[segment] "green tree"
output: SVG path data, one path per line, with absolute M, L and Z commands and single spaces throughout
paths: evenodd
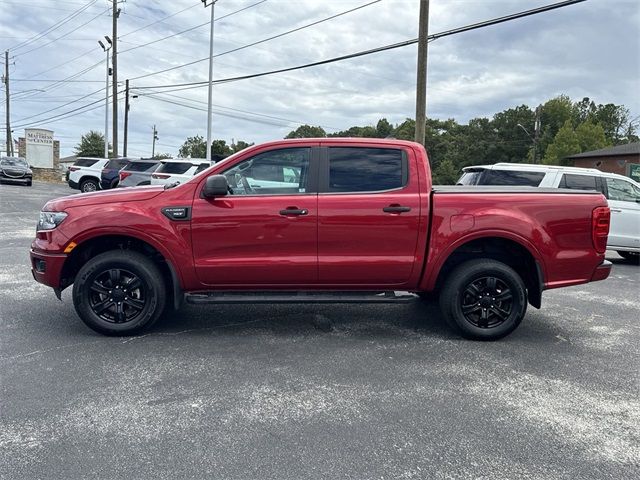
M 386 118 L 382 118 L 377 122 L 376 126 L 377 138 L 385 138 L 390 136 L 393 134 L 394 128 Z
M 249 143 L 241 140 L 237 140 L 239 141 L 231 144 L 231 150 L 235 153 L 245 149 L 255 144 L 253 143 Z
M 215 155 L 219 157 L 224 157 L 229 155 L 233 152 L 230 146 L 227 145 L 225 140 L 217 139 L 219 140 L 212 140 L 211 149 L 212 156 Z
M 599 123 L 597 125 L 588 120 L 579 125 L 575 130 L 576 135 L 582 152 L 590 151 L 600 149 L 606 147 L 608 144 L 603 127 Z
M 81 141 L 75 148 L 74 152 L 76 156 L 83 157 L 95 157 L 104 158 L 104 144 L 105 140 L 103 134 L 97 131 L 90 130 L 89 132 L 81 136 Z M 111 146 L 109 143 L 108 147 L 109 155 L 111 155 Z
M 328 136 L 325 131 L 321 126 L 302 125 L 295 130 L 290 132 L 285 138 L 289 139 L 296 138 L 320 138 Z
M 206 158 L 206 141 L 201 135 L 197 135 L 193 137 L 188 137 L 179 150 L 178 156 L 184 158 Z
M 415 120 L 408 118 L 405 121 L 397 126 L 394 131 L 394 137 L 398 139 L 409 140 L 414 140 L 415 136 Z
M 436 169 L 433 172 L 433 183 L 439 185 L 451 185 L 455 184 L 457 180 L 460 176 L 459 171 L 455 166 L 453 162 L 449 159 L 445 159 L 440 162 Z
M 575 154 L 581 151 L 579 139 L 573 127 L 570 119 L 567 119 L 554 138 L 553 142 L 547 148 L 543 159 L 543 163 L 551 165 L 556 165 L 567 164 L 564 160 L 567 156 Z

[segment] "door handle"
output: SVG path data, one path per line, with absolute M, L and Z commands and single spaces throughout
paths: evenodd
M 621 213 L 623 211 L 620 209 L 610 209 L 611 212 Z
M 280 215 L 286 216 L 293 215 L 298 215 L 298 216 L 302 215 L 306 215 L 308 214 L 308 210 L 306 209 L 289 208 L 285 209 L 279 211 Z
M 381 210 L 386 213 L 400 213 L 407 212 L 411 211 L 411 207 L 402 206 L 396 205 L 392 205 L 385 207 Z

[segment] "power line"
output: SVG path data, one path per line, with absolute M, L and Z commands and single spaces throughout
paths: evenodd
M 219 84 L 243 80 L 303 69 L 337 62 L 412 45 L 418 42 L 418 38 L 412 39 L 366 50 L 332 58 L 291 67 L 282 68 L 259 73 L 226 78 L 213 81 L 214 84 Z M 485 27 L 528 16 L 587 1 L 585 0 L 567 0 L 561 2 L 489 20 L 449 30 L 434 34 L 428 36 L 428 40 L 431 41 L 451 35 Z M 176 84 L 170 84 L 150 86 L 139 86 L 135 89 L 148 89 L 178 87 L 185 87 L 196 88 L 208 85 L 208 81 L 201 81 L 199 82 L 188 82 Z M 137 78 L 148 76 L 154 74 L 148 74 Z
M 213 56 L 215 58 L 244 49 L 282 37 L 290 34 L 316 25 L 356 11 L 381 1 L 382 0 L 375 0 L 370 2 L 325 18 L 278 34 L 273 36 L 232 49 Z M 130 80 L 135 80 L 151 76 L 186 67 L 204 61 L 209 60 L 209 57 L 205 57 L 200 59 L 180 65 L 155 72 L 150 73 L 131 78 Z
M 121 51 L 120 53 L 124 53 L 156 43 L 163 41 L 167 39 L 172 38 L 187 32 L 192 31 L 206 25 L 210 25 L 210 22 L 206 22 L 201 24 L 200 24 L 164 37 L 143 44 L 137 45 Z M 262 0 L 258 2 L 225 15 L 218 18 L 213 21 L 217 21 L 216 22 L 241 12 L 259 5 L 267 1 L 268 0 Z
M 88 2 L 88 3 L 76 10 L 70 15 L 66 17 L 61 21 L 57 22 L 53 25 L 30 38 L 30 39 L 20 43 L 9 49 L 13 51 L 24 47 L 42 38 L 48 34 L 56 30 L 75 18 L 90 7 L 98 1 L 96 0 L 92 0 Z
M 23 122 L 26 120 L 54 111 L 82 100 L 86 98 L 101 92 L 105 89 L 102 88 L 95 91 L 64 104 L 36 114 L 16 120 L 15 122 Z

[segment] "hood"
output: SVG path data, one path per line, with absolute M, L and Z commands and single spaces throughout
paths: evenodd
M 0 169 L 5 175 L 10 176 L 22 176 L 26 174 L 30 174 L 31 170 L 27 166 L 19 165 L 14 165 L 0 164 Z
M 99 205 L 115 203 L 122 203 L 138 201 L 145 201 L 153 198 L 162 193 L 164 190 L 163 186 L 143 186 L 139 187 L 120 188 L 109 190 L 78 194 L 58 198 L 51 200 L 45 204 L 42 211 L 62 211 L 68 208 L 74 207 L 94 205 Z

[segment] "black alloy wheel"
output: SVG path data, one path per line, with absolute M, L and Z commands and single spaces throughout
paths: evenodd
M 518 327 L 525 315 L 527 304 L 527 290 L 519 274 L 509 266 L 494 259 L 476 259 L 462 263 L 453 269 L 445 279 L 440 296 L 440 307 L 446 321 L 452 329 L 467 338 L 479 340 L 496 340 L 509 334 Z
M 507 321 L 510 315 L 512 308 L 513 295 L 506 283 L 495 277 L 481 277 L 471 282 L 467 285 L 461 298 L 462 303 L 461 306 L 462 313 L 467 321 L 478 328 L 493 328 L 498 326 Z
M 108 335 L 130 335 L 136 333 L 153 324 L 162 314 L 165 308 L 167 292 L 162 273 L 157 265 L 148 257 L 138 252 L 127 250 L 113 250 L 95 256 L 82 267 L 76 276 L 73 286 L 73 300 L 76 311 L 84 323 L 95 331 Z
M 102 272 L 95 277 L 90 287 L 91 294 L 89 302 L 91 308 L 95 314 L 106 322 L 115 323 L 133 322 L 144 310 L 146 299 L 146 294 L 144 286 L 139 277 L 127 270 L 114 268 Z

